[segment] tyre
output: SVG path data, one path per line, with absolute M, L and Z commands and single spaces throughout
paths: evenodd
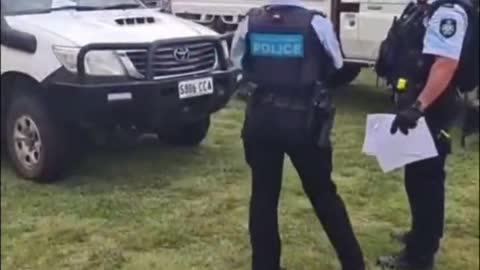
M 345 64 L 339 71 L 334 74 L 330 81 L 329 85 L 330 85 L 335 88 L 347 85 L 354 81 L 357 77 L 361 71 L 361 66 L 353 64 Z
M 191 123 L 185 125 L 180 128 L 168 133 L 169 134 L 161 133 L 158 134 L 160 140 L 168 144 L 183 146 L 196 146 L 200 144 L 205 138 L 208 132 L 210 125 L 210 118 L 206 118 L 199 121 Z
M 7 100 L 8 96 L 4 93 L 8 90 L 2 90 L 1 93 L 1 98 L 0 96 L 1 101 L 0 112 L 1 112 L 0 119 L 0 136 L 1 152 L 3 158 L 3 154 L 7 153 L 6 147 L 5 130 L 6 121 L 7 105 L 8 105 Z M 4 85 L 4 81 L 3 80 L 1 85 L 2 89 L 6 89 L 6 85 Z
M 48 111 L 45 104 L 40 98 L 30 94 L 21 94 L 13 97 L 7 113 L 5 133 L 8 152 L 16 171 L 21 177 L 38 182 L 50 182 L 56 180 L 65 168 L 65 138 L 61 128 Z

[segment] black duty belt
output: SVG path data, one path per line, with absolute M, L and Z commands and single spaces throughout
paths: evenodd
M 297 97 L 281 96 L 272 94 L 269 94 L 258 97 L 258 104 L 269 105 L 273 106 L 277 108 L 290 110 L 297 111 L 305 111 L 310 109 L 311 105 L 308 98 L 302 97 L 304 98 Z

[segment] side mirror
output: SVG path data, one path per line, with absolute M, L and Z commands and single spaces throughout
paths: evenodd
M 5 18 L 2 13 L 1 20 L 1 39 L 0 43 L 3 44 L 4 44 L 7 36 L 7 32 L 10 31 L 10 28 Z
M 9 26 L 4 16 L 3 15 L 2 13 L 1 20 L 1 30 L 3 34 L 4 28 L 5 30 L 8 26 L 9 28 Z
M 20 50 L 29 53 L 35 53 L 37 46 L 37 41 L 34 35 L 20 31 L 11 28 L 6 19 L 2 13 L 1 20 L 1 35 L 0 44 L 10 48 Z

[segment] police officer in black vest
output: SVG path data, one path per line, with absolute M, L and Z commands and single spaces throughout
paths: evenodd
M 435 255 L 438 250 L 444 227 L 445 183 L 446 174 L 444 169 L 447 156 L 450 152 L 451 145 L 448 130 L 456 116 L 458 105 L 457 89 L 476 75 L 464 76 L 459 71 L 466 72 L 472 69 L 462 66 L 469 61 L 459 61 L 465 57 L 473 57 L 462 54 L 465 38 L 470 34 L 479 35 L 468 31 L 470 4 L 461 0 L 435 0 L 430 4 L 423 0 L 408 5 L 403 14 L 394 23 L 387 38 L 382 44 L 376 68 L 379 75 L 384 76 L 394 89 L 396 105 L 396 116 L 391 128 L 392 134 L 399 132 L 408 135 L 409 131 L 414 128 L 421 117 L 425 118 L 435 142 L 439 156 L 407 165 L 405 169 L 405 184 L 410 206 L 412 218 L 411 229 L 407 232 L 393 236 L 407 247 L 397 255 L 379 257 L 378 264 L 384 269 L 413 269 L 422 270 L 433 269 Z
M 333 108 L 329 99 L 329 94 L 324 84 L 331 70 L 342 67 L 342 58 L 337 38 L 329 20 L 319 13 L 306 9 L 299 0 L 271 0 L 270 5 L 250 11 L 245 19 L 239 26 L 232 44 L 232 61 L 242 69 L 246 80 L 258 85 L 247 105 L 246 117 L 242 134 L 247 162 L 251 168 L 252 176 L 252 190 L 250 206 L 250 221 L 249 225 L 252 249 L 252 270 L 280 270 L 281 242 L 279 234 L 277 210 L 281 188 L 284 158 L 285 154 L 289 156 L 301 179 L 304 189 L 314 208 L 316 213 L 336 251 L 343 270 L 365 270 L 362 253 L 351 226 L 347 212 L 331 178 L 332 166 L 332 150 L 329 139 L 330 130 L 333 123 Z

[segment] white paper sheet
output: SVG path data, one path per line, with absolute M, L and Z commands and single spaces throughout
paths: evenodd
M 364 153 L 371 156 L 376 156 L 376 145 L 375 141 L 376 135 L 374 134 L 377 134 L 379 130 L 379 125 L 381 124 L 382 120 L 384 117 L 389 115 L 385 114 L 372 114 L 367 116 L 366 131 L 365 138 L 362 151 Z
M 372 114 L 367 116 L 366 133 L 362 152 L 368 155 L 376 157 L 382 170 L 386 173 L 414 162 L 434 157 L 438 155 L 432 136 L 427 126 L 424 118 L 419 119 L 418 123 L 416 128 L 410 130 L 407 136 L 398 131 L 393 136 L 390 132 L 391 125 L 396 115 L 388 114 Z

